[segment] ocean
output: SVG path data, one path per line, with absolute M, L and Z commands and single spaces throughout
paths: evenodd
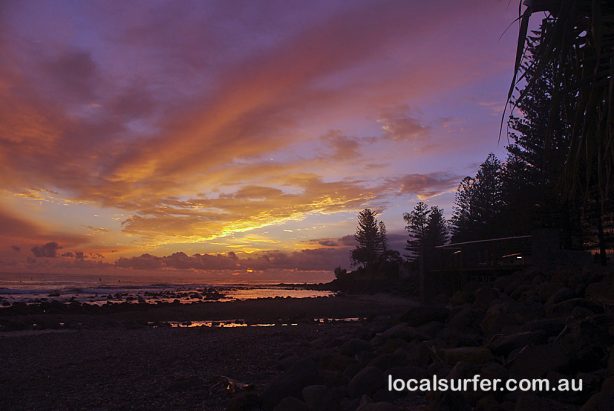
M 0 307 L 9 306 L 16 302 L 35 303 L 56 301 L 64 303 L 76 302 L 100 305 L 108 303 L 138 303 L 177 302 L 184 304 L 212 301 L 222 302 L 263 298 L 297 298 L 324 297 L 334 295 L 329 291 L 315 290 L 309 289 L 307 285 L 264 284 L 214 284 L 176 281 L 170 282 L 160 282 L 158 278 L 110 277 L 112 276 L 99 277 L 71 275 L 0 273 Z

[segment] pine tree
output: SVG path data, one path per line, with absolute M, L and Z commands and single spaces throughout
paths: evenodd
M 447 223 L 443 214 L 443 210 L 436 206 L 430 207 L 428 218 L 426 232 L 426 241 L 427 249 L 429 249 L 445 244 L 448 238 L 448 232 Z
M 376 217 L 377 213 L 369 209 L 363 209 L 358 216 L 358 227 L 355 235 L 355 239 L 358 244 L 351 254 L 351 259 L 354 264 L 359 264 L 368 271 L 372 271 L 376 266 L 381 255 L 383 254 L 385 246 L 385 231 L 382 236 L 381 226 Z
M 406 229 L 410 235 L 405 248 L 408 252 L 406 256 L 410 262 L 417 262 L 424 253 L 425 243 L 430 211 L 425 202 L 418 202 L 412 211 L 408 213 L 404 213 L 403 217 L 406 223 Z
M 490 238 L 501 235 L 503 227 L 500 217 L 503 206 L 502 197 L 502 165 L 492 152 L 481 165 L 474 178 L 468 177 L 462 180 L 457 191 L 452 221 L 453 225 L 453 241 L 457 242 Z
M 379 225 L 379 230 L 380 242 L 382 250 L 382 253 L 386 253 L 388 251 L 387 234 L 387 230 L 384 222 L 380 220 Z
M 539 30 L 527 39 L 527 58 L 523 64 L 522 68 L 526 81 L 531 87 L 526 88 L 515 103 L 522 116 L 511 116 L 508 125 L 512 142 L 506 147 L 509 153 L 505 189 L 505 207 L 508 211 L 505 219 L 517 229 L 511 231 L 518 233 L 520 226 L 525 233 L 531 229 L 546 227 L 559 229 L 568 234 L 563 238 L 569 246 L 572 241 L 572 232 L 580 217 L 575 211 L 580 208 L 562 195 L 564 182 L 563 174 L 570 152 L 576 108 L 577 79 L 574 73 L 574 56 L 567 56 L 568 61 L 550 61 L 537 67 L 535 59 L 549 49 L 549 45 L 543 43 L 543 34 L 552 29 L 552 20 L 544 19 Z
M 471 177 L 467 176 L 460 182 L 456 192 L 453 211 L 453 215 L 451 220 L 452 226 L 452 238 L 453 242 L 461 242 L 469 239 L 475 237 L 474 230 L 475 232 L 474 218 L 471 207 L 474 190 L 474 186 L 475 180 Z

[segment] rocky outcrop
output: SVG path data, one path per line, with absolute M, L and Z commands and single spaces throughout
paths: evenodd
M 570 410 L 592 411 L 613 409 L 614 399 L 614 316 L 610 305 L 591 297 L 599 293 L 595 284 L 606 284 L 605 276 L 588 273 L 551 273 L 529 270 L 511 276 L 501 277 L 483 288 L 474 284 L 456 293 L 447 305 L 416 305 L 411 307 L 394 323 L 367 322 L 359 337 L 329 344 L 307 359 L 298 360 L 269 385 L 259 397 L 264 410 L 306 409 L 314 410 L 396 410 L 421 408 L 428 410 L 501 410 L 509 411 Z M 488 391 L 444 392 L 389 392 L 388 387 L 389 376 L 403 380 L 431 378 L 469 378 L 479 374 L 482 379 L 543 378 L 555 384 L 561 379 L 581 379 L 583 384 L 582 392 L 492 392 Z

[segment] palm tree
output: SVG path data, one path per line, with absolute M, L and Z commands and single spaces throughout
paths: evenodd
M 519 18 L 520 26 L 514 74 L 508 95 L 508 104 L 512 101 L 513 95 L 517 92 L 513 105 L 518 104 L 537 84 L 525 77 L 526 69 L 522 64 L 528 60 L 532 72 L 538 73 L 551 67 L 554 61 L 554 78 L 557 85 L 552 95 L 551 118 L 555 119 L 559 105 L 571 103 L 565 99 L 572 99 L 575 106 L 570 145 L 565 161 L 562 185 L 563 192 L 570 197 L 596 197 L 599 218 L 605 214 L 611 189 L 614 169 L 614 108 L 612 104 L 614 93 L 614 3 L 610 0 L 524 0 L 525 8 Z M 545 13 L 545 19 L 549 20 L 548 29 L 539 32 L 543 46 L 539 54 L 527 56 L 526 49 L 530 17 L 536 13 Z M 548 147 L 553 138 L 555 127 L 548 127 L 545 136 L 544 146 Z M 600 241 L 602 262 L 605 262 L 605 245 Z M 576 80 L 565 82 L 569 77 Z

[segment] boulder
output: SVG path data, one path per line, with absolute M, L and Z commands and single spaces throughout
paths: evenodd
M 576 411 L 577 407 L 557 401 L 556 400 L 542 397 L 532 394 L 523 394 L 518 397 L 514 411 L 555 411 Z
M 483 379 L 497 379 L 504 380 L 508 379 L 509 375 L 509 371 L 502 365 L 496 362 L 492 361 L 483 365 L 480 369 L 479 373 Z
M 299 397 L 303 387 L 310 385 L 317 384 L 320 379 L 316 363 L 311 359 L 307 359 L 298 362 L 289 369 L 277 376 L 265 389 L 262 394 L 264 408 L 271 409 L 283 399 L 286 397 Z
M 474 305 L 481 308 L 488 308 L 493 301 L 499 297 L 499 291 L 492 287 L 482 287 L 475 291 L 475 298 Z
M 391 338 L 395 338 L 402 339 L 407 341 L 415 339 L 424 340 L 429 339 L 429 336 L 419 331 L 415 328 L 403 323 L 400 323 L 388 329 L 381 333 L 382 337 L 387 339 Z
M 403 409 L 398 406 L 391 403 L 385 402 L 374 402 L 372 403 L 367 403 L 359 407 L 356 411 L 400 411 Z
M 543 315 L 543 304 L 536 302 L 527 302 L 521 303 L 514 301 L 501 303 L 492 305 L 487 311 L 480 325 L 486 335 L 493 335 L 502 332 L 513 332 L 518 330 L 521 325 Z
M 550 318 L 546 319 L 537 319 L 529 322 L 525 324 L 522 328 L 526 331 L 539 331 L 544 332 L 548 336 L 555 336 L 561 333 L 561 331 L 565 328 L 566 324 L 565 319 L 561 318 Z
M 559 289 L 553 294 L 550 297 L 547 301 L 547 304 L 551 305 L 559 303 L 563 301 L 571 299 L 575 297 L 575 295 L 574 291 L 566 287 L 564 287 Z
M 406 313 L 401 316 L 401 320 L 410 326 L 419 326 L 434 321 L 444 321 L 447 319 L 449 312 L 446 307 L 437 305 L 417 305 L 410 308 Z
M 489 345 L 489 348 L 497 355 L 503 355 L 507 356 L 510 352 L 518 348 L 529 345 L 541 344 L 546 342 L 547 336 L 543 331 L 526 331 L 507 335 L 502 335 L 495 337 Z
M 460 347 L 441 350 L 441 355 L 446 362 L 451 365 L 461 362 L 472 364 L 479 364 L 487 362 L 493 358 L 490 349 L 483 347 Z
M 407 364 L 422 367 L 426 367 L 431 361 L 432 352 L 425 343 L 421 342 L 414 342 L 405 349 L 406 352 Z
M 401 379 L 405 381 L 412 379 L 421 379 L 427 377 L 427 373 L 424 368 L 413 366 L 393 366 L 386 371 L 386 376 L 391 375 L 393 379 Z
M 341 354 L 338 352 L 331 352 L 321 356 L 318 362 L 320 367 L 321 368 L 329 370 L 342 371 L 350 365 L 357 362 L 356 360 L 346 355 Z
M 352 397 L 359 397 L 365 394 L 370 394 L 386 384 L 387 380 L 386 376 L 383 371 L 375 367 L 368 366 L 357 373 L 351 380 L 348 385 L 349 393 Z
M 614 391 L 612 390 L 607 391 L 603 390 L 591 396 L 587 402 L 581 407 L 580 411 L 612 411 L 612 404 L 614 404 Z
M 427 323 L 415 328 L 419 333 L 428 337 L 428 339 L 434 338 L 441 333 L 444 328 L 444 323 L 437 321 L 433 321 L 428 323 Z
M 312 385 L 302 388 L 302 397 L 304 401 L 311 410 L 331 410 L 335 409 L 336 405 L 333 398 L 332 391 L 328 389 L 325 385 Z
M 372 347 L 368 341 L 354 338 L 344 343 L 339 347 L 339 351 L 343 354 L 349 356 L 354 356 L 363 351 L 370 351 Z
M 376 367 L 384 371 L 385 370 L 391 367 L 395 364 L 398 364 L 400 356 L 396 356 L 390 353 L 384 353 L 371 360 L 368 365 L 371 366 Z
M 310 411 L 308 406 L 302 401 L 294 397 L 286 397 L 273 408 L 273 411 Z
M 498 402 L 494 394 L 489 394 L 479 399 L 476 404 L 476 411 L 506 411 L 502 404 Z
M 520 378 L 538 378 L 543 376 L 550 371 L 558 371 L 564 369 L 569 365 L 570 361 L 568 354 L 561 343 L 553 343 L 542 345 L 530 346 L 522 349 L 514 355 L 510 355 L 510 358 L 514 357 L 511 363 L 510 372 L 512 376 Z
M 587 299 L 581 298 L 573 298 L 555 304 L 551 304 L 546 306 L 546 313 L 549 317 L 553 317 L 566 316 L 570 315 L 575 307 L 581 307 L 591 311 L 594 313 L 603 313 L 603 306 Z
M 471 330 L 479 330 L 479 322 L 483 319 L 484 315 L 484 311 L 477 309 L 472 306 L 466 306 L 452 314 L 451 315 L 447 327 L 449 329 L 464 331 Z
M 228 411 L 256 411 L 261 409 L 261 400 L 256 393 L 252 392 L 243 392 L 238 394 L 230 400 L 226 409 Z

